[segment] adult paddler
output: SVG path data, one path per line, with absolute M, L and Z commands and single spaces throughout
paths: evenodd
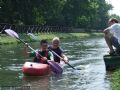
M 109 52 L 110 55 L 120 55 L 120 23 L 118 23 L 118 20 L 114 18 L 112 18 L 108 21 L 108 25 L 109 27 L 104 30 L 104 36 L 105 34 L 104 38 L 105 36 L 105 40 L 108 46 L 110 51 Z M 115 49 L 114 51 L 113 47 L 114 45 Z

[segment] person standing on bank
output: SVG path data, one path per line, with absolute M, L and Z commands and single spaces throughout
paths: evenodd
M 118 20 L 114 18 L 110 18 L 112 19 L 109 19 L 108 24 L 109 27 L 104 30 L 104 37 L 106 42 L 108 46 L 110 51 L 109 52 L 110 55 L 120 55 L 120 23 L 118 23 Z M 113 47 L 114 45 L 115 49 L 114 51 Z
M 54 57 L 54 61 L 60 63 L 60 59 L 61 60 L 57 55 L 58 55 L 66 62 L 64 63 L 68 63 L 68 59 L 66 55 L 64 54 L 62 49 L 60 47 L 60 39 L 58 37 L 54 37 L 56 38 L 53 38 L 52 43 L 51 47 L 50 45 L 49 48 L 50 52 L 51 50 L 55 52 L 57 54 L 56 56 L 53 52 Z

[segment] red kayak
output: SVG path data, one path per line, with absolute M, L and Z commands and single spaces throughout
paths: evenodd
M 25 63 L 22 68 L 22 71 L 24 75 L 31 76 L 42 76 L 50 74 L 51 70 L 49 65 L 47 64 L 38 63 L 32 62 L 25 62 Z M 62 61 L 62 65 L 60 63 L 60 67 L 61 66 L 63 66 L 63 62 Z
M 22 68 L 22 71 L 24 75 L 35 76 L 39 76 L 48 75 L 50 72 L 50 68 L 48 64 L 44 64 L 32 62 L 25 62 L 25 63 Z

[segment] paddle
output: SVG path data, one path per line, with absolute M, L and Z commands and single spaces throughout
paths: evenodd
M 52 50 L 50 48 L 49 50 L 58 57 L 63 61 L 69 66 L 74 69 L 76 69 L 74 67 L 67 62 L 67 64 L 64 59 Z
M 31 33 L 26 34 L 32 39 L 36 41 L 40 40 L 36 37 L 36 36 Z
M 63 70 L 57 63 L 49 61 L 46 62 L 50 65 L 50 66 L 53 72 L 57 74 L 62 74 Z M 23 43 L 26 44 L 23 40 L 19 38 L 19 35 L 14 31 L 10 29 L 6 29 L 5 32 L 12 37 L 17 39 Z M 28 48 L 29 48 L 37 54 L 42 57 L 44 57 L 40 54 L 29 45 L 28 44 Z

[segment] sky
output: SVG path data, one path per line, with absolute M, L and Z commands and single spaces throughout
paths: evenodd
M 110 11 L 110 14 L 116 14 L 120 16 L 120 0 L 105 0 L 109 3 L 112 4 L 113 8 L 114 9 Z

